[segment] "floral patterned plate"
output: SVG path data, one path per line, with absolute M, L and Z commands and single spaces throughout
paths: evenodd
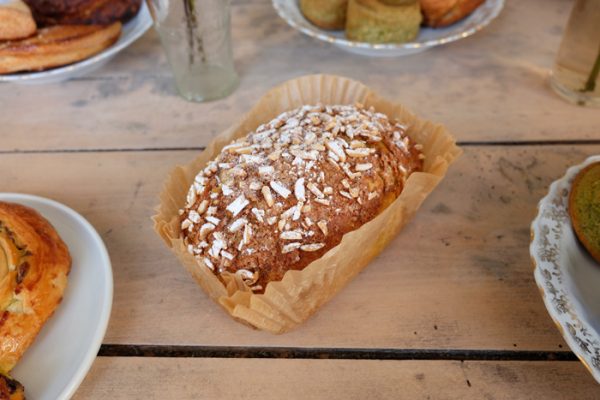
M 591 163 L 600 161 L 600 155 L 589 157 L 583 164 L 569 168 L 565 175 L 550 186 L 548 195 L 541 200 L 538 207 L 539 211 L 531 226 L 532 239 L 530 246 L 530 253 L 535 267 L 534 272 L 535 280 L 542 294 L 547 310 L 570 347 L 588 369 L 597 381 L 600 382 L 600 265 L 593 260 L 578 241 L 573 231 L 567 209 L 569 192 L 573 180 L 579 171 Z

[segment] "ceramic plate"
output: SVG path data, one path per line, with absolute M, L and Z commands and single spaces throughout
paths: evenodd
M 272 0 L 273 5 L 280 17 L 284 19 L 289 25 L 307 35 L 333 44 L 349 52 L 370 56 L 383 56 L 392 57 L 417 53 L 432 47 L 455 41 L 472 35 L 487 25 L 498 16 L 504 5 L 504 0 L 487 0 L 470 15 L 462 20 L 448 27 L 436 29 L 428 28 L 422 28 L 417 38 L 411 42 L 400 44 L 375 44 L 351 41 L 346 39 L 343 31 L 334 31 L 322 30 L 305 19 L 299 7 L 298 0 Z
M 43 71 L 35 72 L 27 72 L 3 75 L 0 75 L 0 82 L 35 83 L 49 83 L 62 81 L 89 73 L 99 68 L 105 64 L 119 52 L 131 44 L 145 33 L 152 25 L 152 20 L 145 1 L 142 1 L 142 5 L 138 14 L 123 26 L 121 35 L 117 42 L 110 47 L 91 57 L 76 63 Z
M 69 399 L 75 392 L 95 359 L 106 330 L 112 306 L 113 284 L 111 265 L 107 251 L 99 235 L 83 217 L 71 209 L 57 202 L 40 197 L 20 194 L 0 193 L 0 200 L 18 203 L 34 208 L 50 221 L 69 248 L 72 259 L 72 266 L 66 291 L 62 303 L 45 325 L 36 339 L 11 374 L 24 385 L 27 398 L 39 400 L 55 400 Z
M 538 214 L 531 225 L 532 237 L 530 253 L 535 266 L 534 275 L 543 297 L 547 310 L 570 347 L 590 371 L 596 380 L 600 383 L 600 264 L 594 261 L 576 239 L 567 210 L 568 198 L 572 181 L 580 170 L 591 163 L 600 161 L 600 156 L 593 156 L 581 164 L 568 169 L 567 174 L 551 185 L 547 196 L 540 201 Z

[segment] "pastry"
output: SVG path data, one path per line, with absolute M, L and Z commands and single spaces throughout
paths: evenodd
M 574 230 L 580 241 L 596 261 L 600 262 L 600 162 L 596 162 L 581 170 L 573 181 L 569 198 L 569 212 Z
M 141 4 L 141 0 L 24 0 L 31 7 L 35 20 L 42 26 L 70 24 L 68 25 L 78 25 L 97 24 L 106 25 L 117 21 L 126 22 L 138 13 Z
M 89 25 L 73 25 L 55 26 L 39 29 L 35 35 L 26 39 L 12 41 L 0 42 L 0 74 L 22 71 L 35 71 L 70 64 L 87 58 L 105 49 L 117 41 L 121 31 L 121 22 L 116 22 L 109 26 Z
M 36 24 L 28 7 L 21 0 L 10 0 L 7 2 L 0 2 L 0 40 L 10 40 L 23 38 L 34 34 L 36 30 Z
M 24 389 L 22 385 L 17 381 L 7 376 L 0 374 L 0 399 L 5 400 L 24 400 Z
M 483 0 L 420 0 L 422 10 L 424 18 L 424 25 L 436 28 L 447 26 L 456 22 L 470 14 L 485 1 Z
M 422 169 L 421 147 L 408 137 L 403 126 L 384 115 L 358 105 L 337 105 L 333 106 L 305 106 L 282 114 L 244 137 L 225 146 L 215 160 L 211 161 L 197 176 L 187 195 L 187 201 L 180 213 L 181 234 L 187 249 L 201 265 L 211 270 L 221 279 L 226 274 L 242 281 L 254 292 L 262 293 L 269 282 L 280 281 L 287 270 L 301 270 L 339 243 L 345 234 L 358 228 L 375 217 L 399 196 L 409 175 Z
M 396 6 L 388 5 L 381 3 L 377 0 L 349 0 L 346 25 L 346 35 L 348 39 L 357 41 L 375 43 L 400 43 L 409 41 L 415 38 L 418 33 L 422 18 L 418 1 L 408 5 Z
M 46 321 L 52 314 L 61 301 L 67 282 L 67 275 L 70 269 L 71 260 L 67 247 L 49 222 L 33 209 L 17 204 L 0 202 L 0 305 L 2 312 L 0 323 L 0 372 L 4 374 L 10 372 L 26 350 L 31 344 Z
M 410 5 L 418 2 L 420 0 L 378 0 L 382 3 L 390 5 Z
M 317 26 L 324 29 L 344 29 L 346 18 L 346 13 L 348 0 L 300 0 L 300 8 L 305 17 L 312 23 Z

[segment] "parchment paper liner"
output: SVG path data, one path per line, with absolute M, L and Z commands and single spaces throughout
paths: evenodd
M 242 120 L 217 136 L 197 158 L 188 165 L 176 167 L 166 181 L 154 219 L 156 231 L 173 251 L 203 289 L 235 319 L 251 326 L 274 333 L 283 333 L 293 328 L 305 320 L 342 288 L 375 257 L 410 219 L 422 202 L 441 180 L 452 162 L 460 155 L 461 151 L 455 144 L 455 140 L 443 126 L 420 119 L 400 105 L 382 99 L 361 83 L 342 77 L 326 75 L 311 75 L 288 81 L 266 93 Z M 187 192 L 197 173 L 220 152 L 221 148 L 233 140 L 245 135 L 283 112 L 308 104 L 353 104 L 359 102 L 400 121 L 407 126 L 409 137 L 422 144 L 425 157 L 424 172 L 414 173 L 409 177 L 402 193 L 385 211 L 360 228 L 345 235 L 340 244 L 300 271 L 288 271 L 280 282 L 269 282 L 264 294 L 254 294 L 231 273 L 225 277 L 225 285 L 206 267 L 187 252 L 179 235 L 179 221 L 178 210 L 184 205 Z

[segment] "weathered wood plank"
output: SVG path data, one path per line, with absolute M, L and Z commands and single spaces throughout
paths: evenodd
M 493 362 L 312 360 L 254 359 L 202 359 L 102 358 L 97 359 L 90 373 L 73 399 L 257 399 L 408 399 L 487 399 L 491 400 L 510 399 L 597 399 L 600 389 L 579 362 Z
M 473 37 L 416 55 L 398 58 L 369 58 L 348 54 L 336 48 L 304 36 L 289 27 L 276 14 L 268 0 L 237 3 L 233 8 L 233 33 L 237 66 L 241 76 L 241 85 L 229 99 L 203 104 L 187 103 L 175 94 L 168 66 L 155 33 L 150 32 L 103 68 L 90 76 L 66 83 L 41 86 L 0 85 L 0 150 L 98 148 L 193 147 L 205 145 L 212 136 L 229 126 L 231 122 L 247 111 L 264 92 L 281 82 L 304 74 L 319 73 L 339 74 L 361 80 L 387 97 L 403 103 L 423 116 L 447 124 L 460 140 L 482 141 L 501 140 L 599 139 L 600 112 L 566 104 L 551 92 L 546 82 L 547 70 L 551 67 L 571 2 L 562 0 L 508 1 L 506 8 L 497 20 Z
M 600 152 L 600 146 L 468 147 L 447 178 L 428 200 L 412 222 L 371 265 L 334 299 L 296 331 L 279 336 L 251 330 L 234 322 L 200 290 L 152 231 L 150 216 L 166 173 L 177 163 L 183 163 L 195 156 L 195 152 L 130 152 L 51 154 L 9 154 L 0 156 L 0 191 L 28 192 L 57 199 L 78 210 L 94 224 L 106 242 L 114 264 L 115 294 L 112 316 L 105 343 L 329 347 L 557 350 L 566 347 L 546 312 L 534 283 L 528 251 L 530 222 L 534 217 L 538 200 L 544 195 L 550 182 L 562 176 L 567 166 L 581 161 L 585 156 Z

